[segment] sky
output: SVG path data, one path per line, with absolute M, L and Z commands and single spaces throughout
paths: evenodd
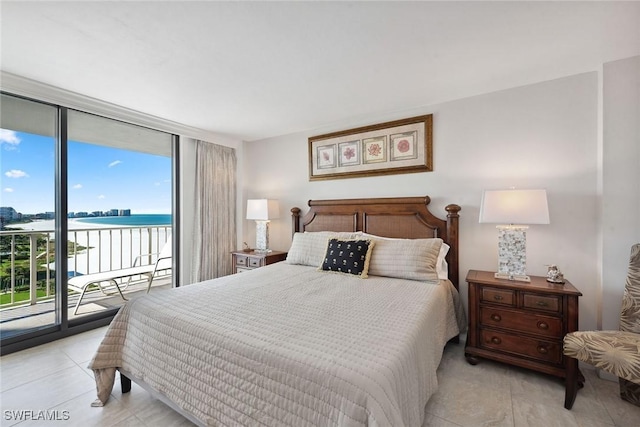
M 171 158 L 162 156 L 73 141 L 68 142 L 68 212 L 106 211 L 112 209 L 131 209 L 131 214 L 171 213 Z M 31 214 L 54 211 L 55 141 L 49 137 L 0 129 L 0 188 L 0 206 L 8 206 L 23 214 Z

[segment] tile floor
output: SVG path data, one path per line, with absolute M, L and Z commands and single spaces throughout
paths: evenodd
M 579 426 L 583 427 L 602 426 L 640 427 L 640 408 L 618 399 L 617 383 L 599 379 L 592 370 L 583 370 L 587 380 L 584 388 L 579 392 L 573 409 L 569 412 L 563 408 L 564 388 L 561 380 L 485 360 L 475 366 L 467 365 L 463 355 L 463 344 L 447 346 L 438 372 L 439 388 L 427 405 L 424 426 L 443 427 L 468 426 Z M 103 335 L 106 328 L 96 330 L 2 357 L 0 361 L 0 426 L 41 426 L 58 425 L 83 427 L 90 426 L 190 426 L 190 422 L 134 384 L 131 393 L 121 395 L 118 381 L 111 399 L 105 407 L 95 408 L 89 406 L 95 398 L 95 385 L 92 373 L 86 367 Z M 10 418 L 13 410 L 57 411 L 58 417 L 69 419 L 56 421 L 18 421 Z

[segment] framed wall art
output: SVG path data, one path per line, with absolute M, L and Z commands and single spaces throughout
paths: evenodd
M 388 122 L 308 138 L 309 162 L 309 177 L 310 181 L 379 175 L 432 171 L 432 114 Z

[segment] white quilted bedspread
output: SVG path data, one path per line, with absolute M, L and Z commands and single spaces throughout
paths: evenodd
M 437 386 L 436 372 L 445 342 L 460 332 L 453 300 L 458 296 L 450 282 L 428 283 L 371 276 L 367 279 L 318 271 L 311 267 L 278 263 L 266 267 L 198 284 L 157 292 L 130 301 L 117 314 L 89 367 L 95 371 L 99 400 L 106 403 L 113 388 L 115 368 L 121 368 L 168 398 L 185 412 L 205 425 L 332 426 L 421 426 L 425 404 Z

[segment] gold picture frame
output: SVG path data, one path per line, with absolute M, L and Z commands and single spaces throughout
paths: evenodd
M 309 159 L 309 181 L 406 173 L 428 172 L 433 170 L 432 148 L 433 128 L 433 118 L 431 114 L 393 121 L 310 137 L 308 141 Z

